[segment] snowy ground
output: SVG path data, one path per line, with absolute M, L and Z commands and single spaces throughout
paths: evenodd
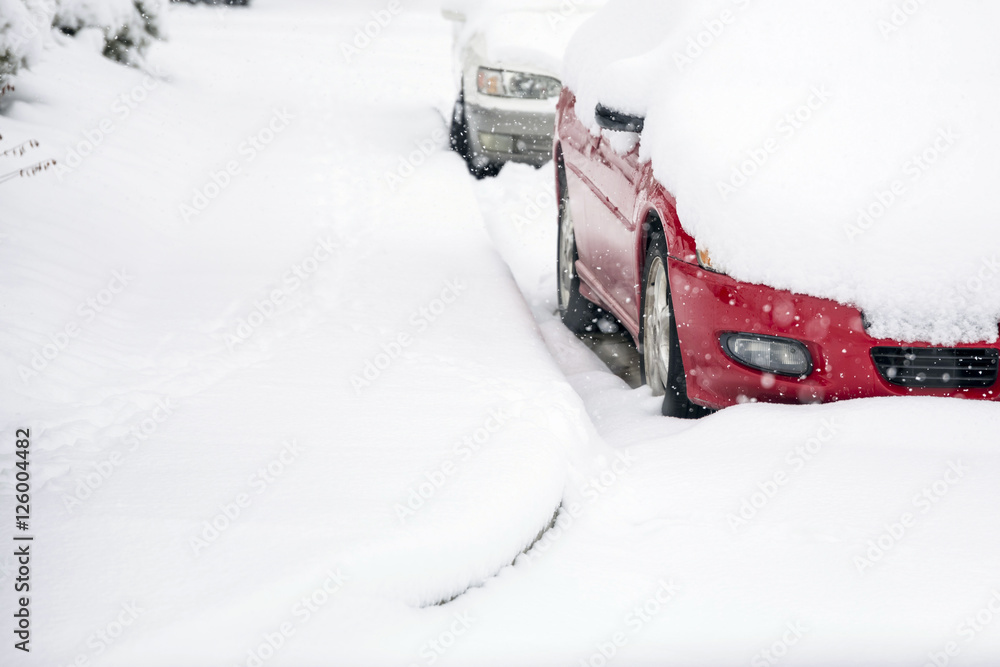
M 5 140 L 38 138 L 46 155 L 74 165 L 73 148 L 100 129 L 100 146 L 69 172 L 0 185 L 0 365 L 2 540 L 14 533 L 14 431 L 31 428 L 32 653 L 15 652 L 9 628 L 2 664 L 167 666 L 354 665 L 991 665 L 1000 661 L 999 407 L 958 401 L 876 400 L 819 407 L 741 406 L 694 424 L 661 418 L 658 401 L 615 376 L 553 317 L 555 239 L 550 169 L 507 168 L 496 181 L 474 182 L 447 144 L 438 108 L 450 89 L 450 28 L 432 13 L 408 8 L 348 64 L 340 48 L 381 4 L 259 0 L 250 11 L 174 6 L 170 42 L 154 53 L 155 77 L 109 64 L 79 44 L 53 49 L 5 100 L 0 128 Z M 14 614 L 15 560 L 4 546 L 0 616 Z M 556 524 L 524 555 L 558 510 Z

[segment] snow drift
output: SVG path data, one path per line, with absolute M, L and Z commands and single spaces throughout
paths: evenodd
M 993 28 L 1000 19 L 1000 6 L 981 0 L 893 5 L 854 0 L 832 4 L 781 0 L 761 4 L 747 0 L 689 1 L 614 0 L 579 31 L 567 51 L 565 81 L 577 93 L 580 118 L 592 126 L 596 102 L 648 116 L 639 154 L 652 162 L 657 179 L 675 195 L 682 224 L 712 256 L 717 266 L 737 279 L 831 299 L 859 307 L 866 313 L 875 337 L 942 344 L 997 341 L 1000 316 L 1000 203 L 990 194 L 999 176 L 1000 125 L 994 120 L 1000 92 L 996 85 L 1000 54 Z

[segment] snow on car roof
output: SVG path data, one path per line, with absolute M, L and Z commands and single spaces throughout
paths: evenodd
M 796 0 L 613 0 L 577 32 L 566 55 L 564 79 L 577 95 L 579 117 L 593 127 L 596 102 L 647 116 L 639 154 L 652 162 L 656 178 L 675 196 L 681 222 L 721 269 L 738 279 L 835 300 L 862 308 L 876 337 L 947 344 L 996 341 L 1000 309 L 1000 200 L 993 194 L 1000 177 L 1000 45 L 995 36 L 1000 6 L 983 0 L 956 0 L 946 3 L 890 3 L 853 0 L 831 3 Z

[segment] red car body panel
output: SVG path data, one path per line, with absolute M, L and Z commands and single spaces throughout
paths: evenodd
M 593 136 L 575 115 L 575 95 L 565 89 L 559 102 L 555 141 L 556 165 L 564 161 L 580 261 L 577 266 L 582 295 L 613 313 L 638 341 L 646 232 L 643 224 L 654 211 L 662 223 L 668 249 L 668 273 L 690 400 L 705 407 L 722 408 L 746 401 L 811 403 L 880 396 L 923 395 L 1000 401 L 1000 386 L 971 389 L 909 388 L 890 383 L 879 372 L 872 357 L 872 349 L 879 346 L 917 348 L 934 346 L 873 338 L 867 333 L 860 310 L 837 302 L 743 282 L 703 269 L 697 262 L 695 241 L 684 231 L 677 216 L 674 198 L 654 179 L 650 164 L 640 164 L 636 150 L 622 157 L 598 137 Z M 728 333 L 744 333 L 791 338 L 803 343 L 812 355 L 813 371 L 802 379 L 762 373 L 733 361 L 722 349 L 721 336 Z M 953 346 L 971 349 L 1000 349 L 1000 342 Z

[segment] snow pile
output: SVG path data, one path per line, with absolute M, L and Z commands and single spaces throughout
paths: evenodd
M 59 536 L 37 560 L 38 572 L 59 573 L 32 581 L 32 603 L 51 611 L 34 626 L 40 639 L 26 665 L 97 664 L 97 636 L 126 602 L 144 613 L 112 646 L 99 646 L 102 665 L 253 665 L 263 629 L 295 622 L 296 639 L 268 664 L 410 664 L 452 609 L 417 609 L 493 580 L 534 540 L 564 498 L 572 498 L 600 446 L 576 396 L 548 355 L 523 300 L 484 231 L 464 163 L 439 140 L 409 158 L 443 130 L 429 103 L 448 84 L 448 32 L 439 14 L 401 14 L 395 36 L 372 45 L 352 66 L 328 54 L 371 15 L 306 0 L 273 2 L 219 19 L 217 12 L 177 6 L 175 39 L 150 54 L 165 71 L 161 78 L 112 64 L 79 39 L 44 51 L 39 63 L 21 75 L 0 127 L 6 141 L 33 137 L 68 170 L 1 187 L 0 271 L 0 429 L 31 428 L 33 501 L 38 535 Z M 323 596 L 325 620 L 304 625 L 290 609 L 312 593 Z M 14 497 L 14 449 L 0 450 L 0 497 Z M 187 222 L 179 208 L 202 195 L 211 201 Z M 385 180 L 403 161 L 410 169 L 395 190 Z M 327 572 L 343 572 L 345 589 L 333 595 Z M 0 556 L 0 584 L 9 585 L 11 559 Z M 13 614 L 11 595 L 2 597 L 0 614 Z M 344 132 L 363 125 L 381 128 L 375 133 Z M 275 125 L 276 111 L 290 118 L 289 126 Z M 0 529 L 9 544 L 12 525 Z
M 657 179 L 676 196 L 681 221 L 721 269 L 738 279 L 833 299 L 863 309 L 876 337 L 944 344 L 997 340 L 1000 317 L 1000 205 L 991 194 L 999 175 L 1000 125 L 994 120 L 1000 97 L 996 82 L 1000 53 L 992 28 L 1000 19 L 1000 6 L 981 0 L 899 6 L 855 0 L 832 4 L 776 0 L 765 4 L 741 0 L 691 1 L 615 0 L 579 31 L 568 51 L 565 81 L 578 94 L 578 114 L 591 126 L 596 102 L 648 116 L 639 151 L 652 162 Z

